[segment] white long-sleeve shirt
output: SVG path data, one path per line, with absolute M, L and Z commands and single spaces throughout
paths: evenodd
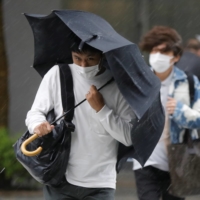
M 100 91 L 104 98 L 105 106 L 97 113 L 92 108 L 87 101 L 83 103 L 75 109 L 73 121 L 72 121 L 75 125 L 75 130 L 72 134 L 70 157 L 66 173 L 66 177 L 68 182 L 74 185 L 85 187 L 94 188 L 106 187 L 115 188 L 116 182 L 116 172 L 115 168 L 117 156 L 118 141 L 128 146 L 132 144 L 130 133 L 132 128 L 131 119 L 135 118 L 135 115 L 121 94 L 115 82 L 112 82 Z M 45 116 L 53 107 L 57 119 L 63 114 L 61 97 L 60 82 L 59 67 L 54 65 L 44 77 L 41 83 L 31 109 L 27 114 L 26 123 L 30 132 L 32 133 L 35 127 L 46 120 Z M 70 65 L 69 65 L 72 72 L 75 101 L 75 105 L 82 101 L 92 85 L 94 85 L 98 88 L 107 82 L 111 77 L 111 73 L 107 70 L 102 74 L 90 79 L 85 79 Z

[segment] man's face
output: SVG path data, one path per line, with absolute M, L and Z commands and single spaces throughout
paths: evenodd
M 99 64 L 101 58 L 101 54 L 97 53 L 85 52 L 87 53 L 83 52 L 85 53 L 80 53 L 72 52 L 72 56 L 73 62 L 74 63 L 82 67 L 88 67 L 93 66 Z

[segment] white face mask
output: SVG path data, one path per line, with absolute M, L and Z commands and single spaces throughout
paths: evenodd
M 165 55 L 158 52 L 159 53 L 151 54 L 150 54 L 149 58 L 149 62 L 154 71 L 159 72 L 157 73 L 162 73 L 169 69 L 172 64 L 171 62 L 170 62 L 173 57 L 171 56 Z
M 99 71 L 99 64 L 93 66 L 87 67 L 82 67 L 74 63 L 73 62 L 73 66 L 80 75 L 85 78 L 88 79 L 95 77 L 96 75 Z

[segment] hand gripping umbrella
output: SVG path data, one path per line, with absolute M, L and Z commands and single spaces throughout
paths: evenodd
M 92 13 L 74 10 L 54 10 L 51 14 L 46 16 L 42 15 L 25 14 L 26 17 L 33 31 L 35 48 L 34 62 L 33 66 L 38 72 L 42 76 L 54 65 L 58 63 L 71 63 L 72 61 L 70 48 L 74 41 L 74 37 L 78 37 L 81 41 L 79 46 L 80 50 L 85 43 L 103 52 L 105 56 L 104 62 L 104 66 L 110 70 L 115 80 L 120 91 L 136 115 L 138 119 L 137 123 L 134 123 L 134 128 L 131 133 L 133 145 L 131 148 L 131 156 L 129 150 L 125 149 L 124 153 L 135 158 L 143 165 L 149 157 L 158 141 L 162 132 L 164 124 L 164 116 L 162 107 L 159 98 L 160 82 L 145 63 L 137 46 L 137 45 L 129 41 L 117 33 L 110 24 L 100 17 Z

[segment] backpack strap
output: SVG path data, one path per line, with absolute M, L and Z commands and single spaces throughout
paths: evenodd
M 61 92 L 62 104 L 64 113 L 68 113 L 65 116 L 65 120 L 69 122 L 71 122 L 73 118 L 74 114 L 74 104 L 75 100 L 74 99 L 73 84 L 73 80 L 70 68 L 69 68 L 68 64 L 59 64 L 60 74 Z
M 185 73 L 187 76 L 189 88 L 190 101 L 190 105 L 191 107 L 193 100 L 194 102 L 194 96 L 195 92 L 194 83 L 193 74 L 187 71 L 185 71 Z M 192 139 L 190 133 L 190 129 L 185 129 L 185 133 L 183 139 L 183 143 L 187 144 L 190 147 L 192 147 Z
M 185 71 L 185 73 L 187 76 L 189 87 L 190 99 L 190 103 L 191 105 L 194 100 L 194 96 L 195 92 L 194 83 L 193 74 L 192 74 L 189 72 Z

